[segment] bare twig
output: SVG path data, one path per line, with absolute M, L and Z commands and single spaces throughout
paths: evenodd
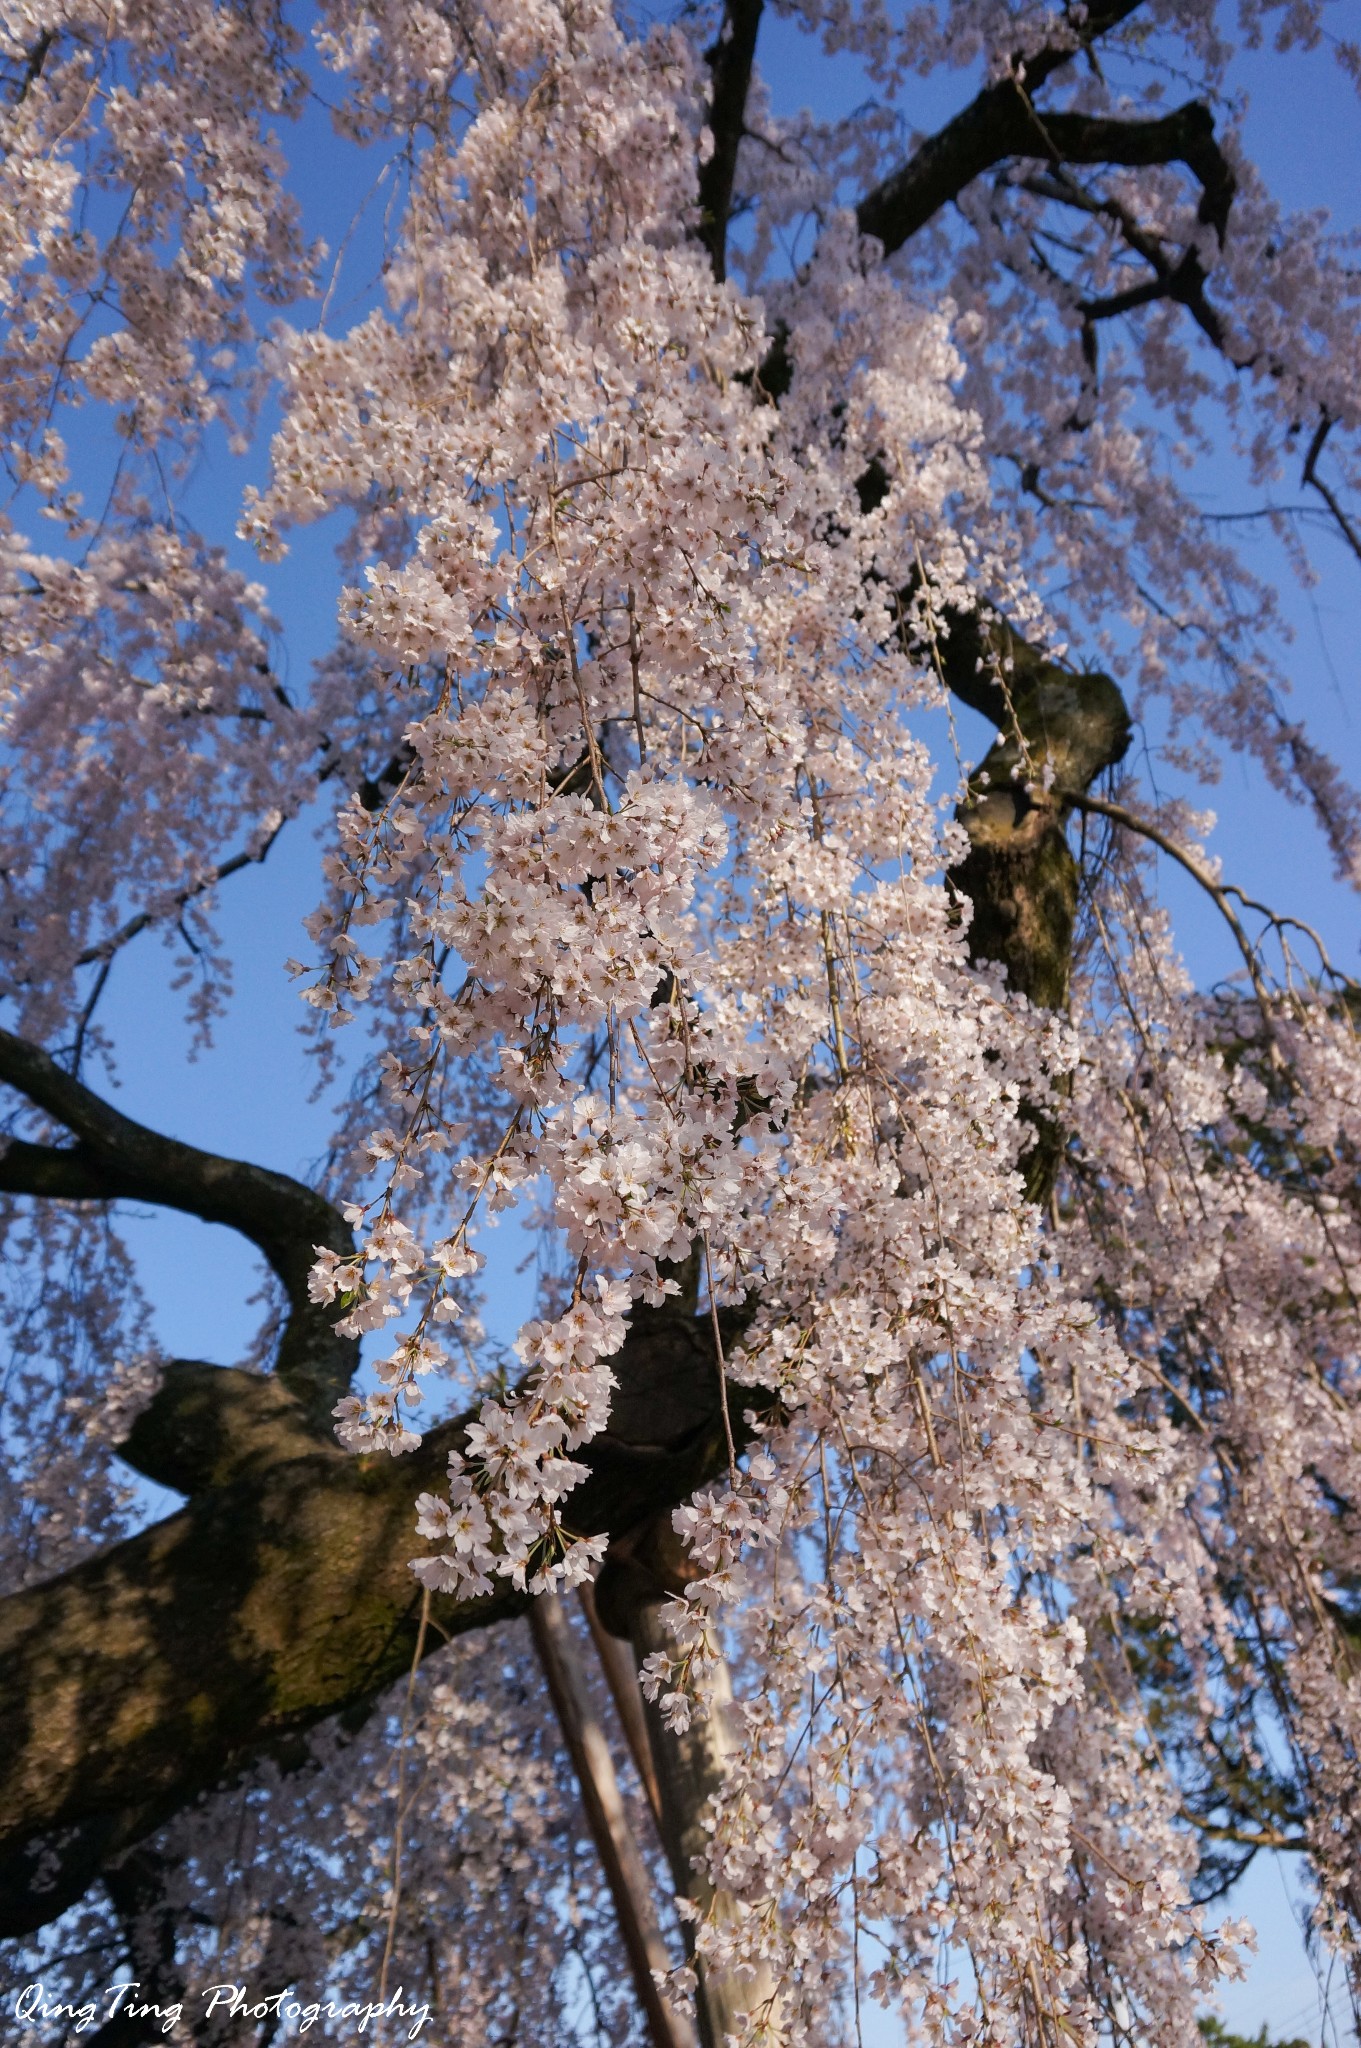
M 1317 472 L 1317 463 L 1334 422 L 1326 410 L 1321 416 L 1308 450 L 1302 473 L 1302 483 L 1315 489 L 1324 500 L 1339 530 L 1354 553 L 1361 559 L 1361 535 L 1344 510 L 1332 489 Z
M 1229 892 L 1215 877 L 1207 866 L 1150 820 L 1122 805 L 1081 792 L 1055 787 L 1051 793 L 1062 804 L 1079 810 L 1104 816 L 1147 839 L 1184 868 L 1215 903 L 1228 925 L 1243 958 L 1254 993 L 1269 1025 L 1271 1002 L 1270 993 L 1262 977 L 1256 951 L 1229 898 Z
M 220 883 L 247 867 L 264 861 L 287 821 L 282 817 L 256 849 L 241 852 L 214 866 L 196 881 L 175 894 L 164 912 L 145 910 L 137 913 L 109 937 L 88 948 L 77 957 L 73 965 L 78 968 L 98 963 L 107 964 L 122 947 L 150 926 L 175 913 L 181 913 L 193 901 L 216 888 Z

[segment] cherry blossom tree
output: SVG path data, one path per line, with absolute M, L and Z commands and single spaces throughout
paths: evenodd
M 1361 878 L 1361 806 L 1287 698 L 1280 603 L 1200 507 L 1191 455 L 1227 447 L 1301 575 L 1314 524 L 1279 498 L 1281 480 L 1360 559 L 1356 243 L 1278 208 L 1245 153 L 1234 46 L 1330 47 L 1361 77 L 1327 0 L 949 0 L 778 7 L 809 55 L 853 54 L 866 100 L 848 120 L 778 116 L 760 72 L 763 0 L 642 19 L 599 0 L 218 1 L 16 0 L 3 19 L 3 748 L 0 752 L 0 1160 L 8 1343 L 0 1919 L 33 2044 L 66 2039 L 87 1981 L 139 1987 L 81 2025 L 104 2048 L 164 2037 L 263 2043 L 305 2020 L 316 2039 L 410 2039 L 418 2007 L 444 2042 L 851 2042 L 879 2003 L 923 2044 L 1184 2043 L 1247 1933 L 1213 1908 L 1254 1854 L 1286 1848 L 1308 1868 L 1315 1938 L 1354 1972 L 1361 1908 L 1357 993 L 1310 930 L 1223 879 L 1199 814 L 1158 796 L 1157 760 L 1210 778 L 1234 751 L 1318 822 L 1342 880 Z M 101 998 L 166 941 L 206 1036 L 229 986 L 214 910 L 238 874 L 324 815 L 323 861 L 295 972 L 336 1137 L 315 1185 L 180 1142 L 117 1107 Z M 161 1358 L 118 1221 L 128 1203 L 172 1208 L 240 1232 L 270 1269 L 273 1305 L 248 1359 Z M 322 115 L 383 187 L 381 280 L 345 314 L 296 169 Z M 334 646 L 303 685 L 280 663 L 268 579 L 301 527 L 335 535 Z M 510 1211 L 541 1246 L 511 1373 L 478 1340 L 479 1231 Z M 1232 933 L 1241 971 L 1207 994 L 1184 969 L 1156 893 L 1156 856 L 1190 873 Z M 996 734 L 972 770 L 925 743 L 956 702 Z M 195 465 L 265 447 L 255 487 L 203 501 Z M 929 133 L 913 129 L 915 90 L 949 73 L 958 111 Z M 195 1987 L 230 1978 L 250 1997 L 206 2012 Z M 185 1497 L 150 1522 L 134 1474 Z

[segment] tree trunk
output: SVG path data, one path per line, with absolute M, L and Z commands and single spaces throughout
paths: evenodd
M 654 1976 L 673 1967 L 655 1913 L 651 1885 L 623 1802 L 607 1740 L 594 1709 L 568 1619 L 558 1596 L 549 1593 L 530 1602 L 529 1617 L 534 1641 L 575 1771 L 588 1823 L 611 1892 L 621 1936 L 654 2048 L 696 2048 L 693 2028 L 664 2003 Z
M 277 1378 L 181 1360 L 133 1429 L 123 1452 L 136 1469 L 191 1496 L 176 1514 L 56 1578 L 0 1602 L 0 1936 L 23 1934 L 54 1919 L 115 1859 L 204 1792 L 230 1780 L 264 1754 L 301 1762 L 308 1730 L 334 1714 L 359 1715 L 410 1668 L 418 1636 L 421 1592 L 407 1564 L 420 1550 L 412 1503 L 421 1488 L 438 1489 L 471 1415 L 439 1426 L 409 1458 L 353 1457 L 317 1440 L 304 1410 Z M 727 1464 L 712 1334 L 705 1319 L 656 1313 L 631 1335 L 615 1364 L 619 1382 L 608 1429 L 582 1453 L 591 1475 L 572 1497 L 572 1525 L 583 1534 L 624 1532 L 663 1501 L 677 1504 Z M 507 1582 L 481 1600 L 435 1599 L 429 1643 L 523 1612 L 528 1600 Z
M 704 1817 L 721 1782 L 734 1739 L 732 1686 L 727 1662 L 714 1646 L 714 1697 L 709 1713 L 682 1733 L 666 1728 L 657 1703 L 644 1701 L 644 1712 L 659 1794 L 662 1838 L 678 1896 L 690 1902 L 700 1919 L 723 1925 L 741 1911 L 731 1895 L 712 1886 L 707 1870 L 708 1833 Z M 612 1548 L 597 1586 L 597 1610 L 603 1627 L 630 1642 L 638 1667 L 654 1652 L 669 1653 L 673 1644 L 663 1618 L 664 1605 L 695 1572 L 667 1514 L 651 1519 Z M 774 2048 L 783 2040 L 777 1984 L 765 1968 L 747 1974 L 713 1967 L 694 1955 L 693 1925 L 687 1921 L 687 1937 L 698 1976 L 697 2009 L 704 2048 L 721 2048 L 742 2017 L 760 2013 L 765 2023 L 764 2042 Z

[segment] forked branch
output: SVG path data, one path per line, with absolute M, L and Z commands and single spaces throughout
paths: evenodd
M 308 1278 L 318 1244 L 343 1252 L 354 1243 L 341 1212 L 314 1189 L 273 1170 L 218 1155 L 160 1134 L 122 1114 L 38 1047 L 9 1031 L 0 1030 L 0 1082 L 72 1134 L 76 1144 L 66 1147 L 12 1139 L 0 1154 L 0 1192 L 50 1199 L 86 1201 L 132 1200 L 172 1209 L 237 1230 L 261 1251 L 284 1287 L 290 1312 L 275 1369 L 320 1429 L 329 1433 L 330 1410 L 348 1385 L 357 1363 L 357 1345 L 334 1332 L 334 1315 L 308 1299 Z

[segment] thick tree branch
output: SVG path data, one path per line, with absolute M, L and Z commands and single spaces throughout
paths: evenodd
M 712 153 L 700 167 L 698 184 L 701 213 L 700 239 L 709 254 L 718 281 L 726 277 L 726 240 L 732 205 L 737 158 L 744 127 L 745 111 L 764 0 L 727 0 L 717 41 L 707 54 L 712 80 L 709 126 L 713 140 Z
M 1069 814 L 1097 778 L 1124 756 L 1131 733 L 1125 698 L 1109 675 L 1065 669 L 1032 647 L 1001 619 L 950 611 L 938 616 L 921 588 L 902 592 L 904 641 L 911 647 L 924 642 L 944 685 L 997 726 L 997 738 L 971 779 L 956 815 L 969 837 L 969 852 L 949 876 L 949 885 L 970 902 L 969 949 L 974 961 L 1004 966 L 1009 984 L 1040 1008 L 1061 1009 L 1068 997 L 1080 877 L 1066 831 Z M 1047 1199 L 1063 1149 L 1064 1135 L 1049 1113 L 1035 1106 L 1025 1108 L 1036 1135 L 1025 1165 L 1027 1195 L 1038 1203 Z
M 971 779 L 957 815 L 969 835 L 970 852 L 949 879 L 973 903 L 969 937 L 973 959 L 1003 964 L 1011 985 L 1043 1008 L 1059 1008 L 1067 999 L 1079 877 L 1065 831 L 1069 811 L 1094 780 L 1123 757 L 1131 737 L 1128 711 L 1118 686 L 1105 673 L 1070 671 L 1034 648 L 999 617 L 935 609 L 921 585 L 901 592 L 902 637 L 909 650 L 928 655 L 946 688 L 997 727 L 997 738 Z
M 164 2007 L 186 2003 L 183 1978 L 175 1963 L 178 1932 L 175 1915 L 167 1903 L 167 1873 L 162 1860 L 153 1853 L 134 1853 L 123 1867 L 109 1873 L 107 1889 L 125 1947 L 129 1978 L 137 1985 L 136 2000 Z M 126 2003 L 90 2037 L 90 2048 L 148 2048 L 147 2022 L 130 2014 Z
M 658 1787 L 660 1832 L 678 1895 L 689 1899 L 698 1912 L 721 1923 L 737 1910 L 730 1894 L 715 1890 L 708 1876 L 706 1812 L 722 1782 L 732 1742 L 730 1680 L 725 1658 L 715 1654 L 712 1674 L 714 1691 L 708 1712 L 681 1731 L 666 1728 L 658 1701 L 644 1702 L 644 1718 Z M 699 1573 L 667 1514 L 658 1514 L 613 1543 L 596 1587 L 600 1626 L 630 1643 L 638 1666 L 655 1651 L 670 1654 L 675 1647 L 663 1614 L 665 1603 Z M 697 1976 L 697 2014 L 704 2048 L 719 2048 L 741 2028 L 744 2017 L 759 2016 L 760 2038 L 778 2048 L 785 2037 L 778 1987 L 767 1967 L 751 1974 L 713 1965 L 693 1956 L 693 1927 L 685 1925 Z
M 1011 77 L 995 82 L 859 203 L 856 220 L 862 232 L 879 240 L 887 256 L 897 251 L 976 178 L 1012 158 L 1039 159 L 1056 167 L 1068 164 L 1150 167 L 1181 162 L 1196 176 L 1202 188 L 1198 216 L 1223 242 L 1235 186 L 1234 175 L 1215 138 L 1212 113 L 1194 101 L 1158 119 L 1134 120 L 1037 110 L 1032 99 L 1036 83 L 1032 68 L 1024 86 Z
M 285 1288 L 290 1313 L 276 1364 L 278 1375 L 301 1402 L 315 1425 L 328 1431 L 331 1407 L 348 1385 L 357 1361 L 357 1345 L 335 1335 L 333 1313 L 309 1301 L 308 1278 L 317 1244 L 343 1251 L 353 1244 L 352 1234 L 338 1210 L 319 1193 L 282 1174 L 170 1139 L 125 1116 L 59 1066 L 46 1052 L 10 1032 L 0 1030 L 0 1081 L 71 1132 L 77 1143 L 68 1149 L 12 1140 L 0 1154 L 0 1192 L 69 1200 L 132 1200 L 172 1208 L 239 1231 L 261 1251 Z
M 1014 74 L 994 82 L 862 200 L 856 212 L 860 231 L 879 240 L 888 256 L 903 246 L 975 179 L 1012 159 L 1039 159 L 1058 174 L 1071 165 L 1115 165 L 1138 168 L 1182 163 L 1201 184 L 1198 221 L 1213 230 L 1222 248 L 1236 187 L 1235 175 L 1216 138 L 1211 110 L 1194 101 L 1159 118 L 1125 119 L 1037 108 L 1034 96 L 1047 78 L 1076 52 L 1055 48 L 1040 53 Z M 1223 320 L 1205 296 L 1206 273 L 1198 251 L 1189 246 L 1174 263 L 1117 207 L 1087 200 L 1089 210 L 1108 212 L 1153 271 L 1152 277 L 1104 300 L 1085 302 L 1078 309 L 1087 323 L 1114 317 L 1161 298 L 1184 305 L 1216 349 L 1227 346 Z M 1134 9 L 1117 5 L 1091 11 L 1083 36 L 1087 43 Z M 1044 195 L 1079 205 L 1086 196 L 1059 186 Z
M 1042 49 L 979 92 L 971 103 L 917 148 L 909 160 L 865 196 L 856 212 L 861 232 L 878 238 L 890 255 L 981 174 L 1010 155 L 1049 157 L 1052 150 L 1037 140 L 1033 98 L 1050 76 L 1136 11 L 1142 0 L 1094 0 L 1070 40 Z
M 1215 137 L 1213 114 L 1201 102 L 1190 102 L 1162 117 L 1135 120 L 1030 110 L 1034 133 L 1043 143 L 1051 161 L 1067 164 L 1155 167 L 1180 162 L 1192 172 L 1202 188 L 1197 217 L 1213 229 L 1223 245 L 1237 180 Z
M 1029 651 L 1029 672 L 1019 668 L 1008 681 L 1009 702 L 995 743 L 972 778 L 958 815 L 969 835 L 970 851 L 951 879 L 973 904 L 969 949 L 977 960 L 995 960 L 1006 967 L 1009 983 L 1042 1008 L 1060 1008 L 1067 999 L 1079 878 L 1064 826 L 1074 797 L 1125 754 L 1131 729 L 1123 697 L 1109 676 L 1067 671 Z M 1064 796 L 1042 797 L 1046 779 L 1063 787 Z
M 412 1503 L 419 1489 L 441 1487 L 450 1450 L 461 1447 L 471 1414 L 435 1429 L 411 1458 L 351 1457 L 316 1439 L 304 1409 L 275 1378 L 181 1361 L 129 1435 L 123 1454 L 139 1471 L 190 1494 L 180 1512 L 57 1578 L 0 1602 L 0 1935 L 21 1934 L 57 1916 L 118 1855 L 264 1752 L 299 1757 L 306 1732 L 329 1716 L 358 1713 L 411 1667 L 422 1598 L 407 1563 L 417 1548 Z M 726 1468 L 716 1361 L 708 1321 L 664 1311 L 639 1311 L 616 1368 L 619 1382 L 608 1429 L 581 1453 L 591 1476 L 571 1498 L 572 1525 L 583 1534 L 623 1532 Z M 527 1599 L 507 1584 L 483 1600 L 434 1599 L 430 1645 L 521 1611 Z
M 588 1581 L 579 1590 L 580 1603 L 615 1707 L 622 1733 L 658 1831 L 662 1825 L 660 1793 L 649 1739 L 641 1689 L 634 1662 L 623 1642 L 605 1629 L 597 1611 L 594 1586 Z
M 1000 736 L 975 774 L 958 816 L 969 834 L 970 852 L 950 879 L 971 902 L 970 949 L 975 959 L 1002 963 L 1011 985 L 1043 1008 L 1059 1007 L 1067 998 L 1079 877 L 1065 829 L 1071 804 L 1127 750 L 1130 726 L 1123 696 L 1109 676 L 1066 671 L 1029 647 L 1003 622 L 953 615 L 930 630 L 932 652 L 949 689 L 996 724 Z M 1205 271 L 1194 245 L 1174 262 L 1116 206 L 1092 198 L 1065 175 L 1068 165 L 1160 166 L 1181 162 L 1201 184 L 1198 218 L 1223 244 L 1236 186 L 1233 170 L 1217 142 L 1211 110 L 1195 101 L 1156 119 L 1121 119 L 1036 108 L 1036 94 L 1077 50 L 1054 45 L 996 81 L 860 202 L 857 225 L 894 254 L 976 178 L 1012 159 L 1046 162 L 1052 184 L 1042 194 L 1108 213 L 1154 272 L 1151 279 L 1112 299 L 1077 307 L 1090 333 L 1092 323 L 1160 297 L 1184 303 L 1215 346 L 1224 347 L 1224 326 L 1204 295 Z M 1084 47 L 1135 11 L 1136 0 L 1114 0 L 1088 9 L 1079 44 Z M 1030 1175 L 1032 1194 L 1041 1195 L 1054 1166 L 1053 1135 L 1042 1128 Z M 1036 791 L 1057 782 L 1071 796 L 1037 801 Z

